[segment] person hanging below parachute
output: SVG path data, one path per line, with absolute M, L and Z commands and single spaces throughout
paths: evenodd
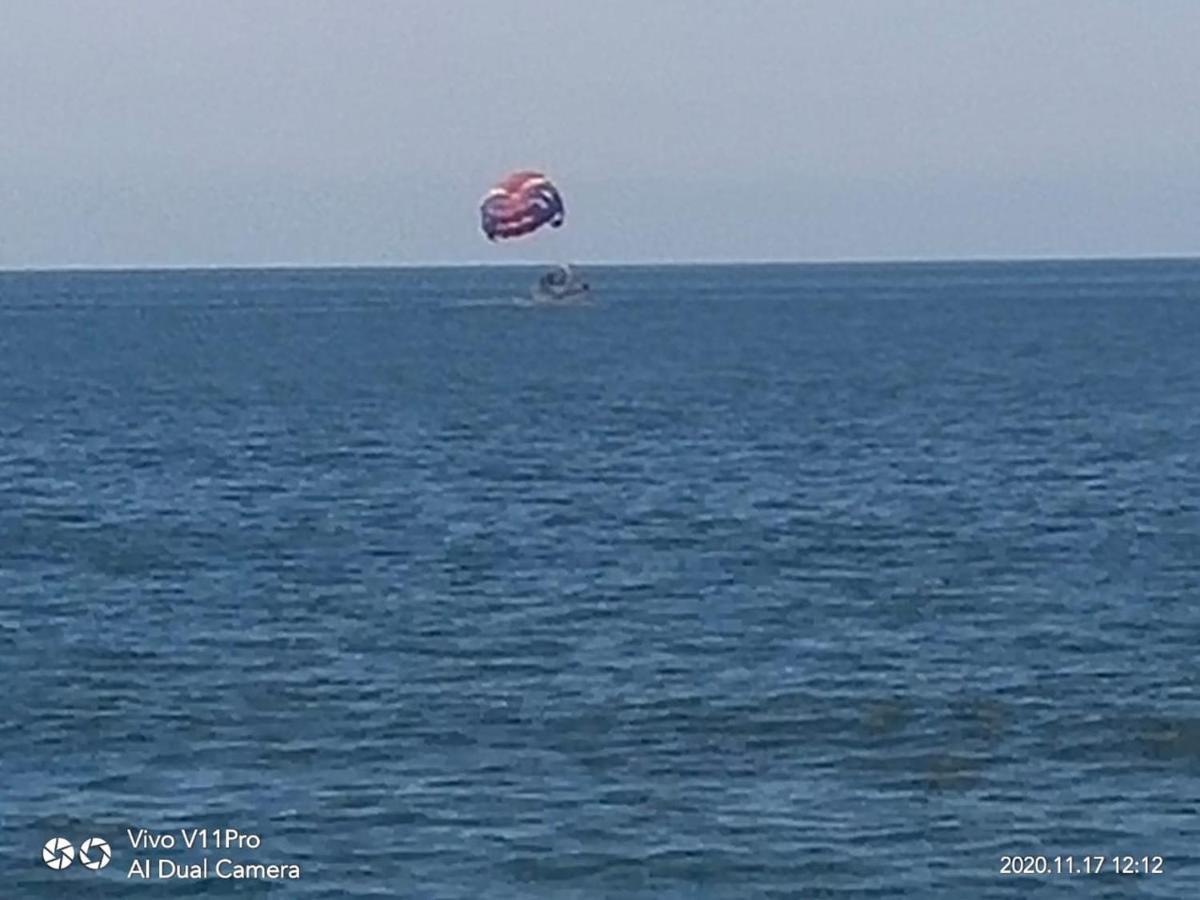
M 530 234 L 548 224 L 552 229 L 561 227 L 565 220 L 565 206 L 559 189 L 540 171 L 522 170 L 507 175 L 486 193 L 480 204 L 481 229 L 489 241 L 512 239 Z M 531 291 L 535 300 L 545 301 L 576 299 L 586 295 L 590 287 L 567 266 L 559 266 L 542 275 Z

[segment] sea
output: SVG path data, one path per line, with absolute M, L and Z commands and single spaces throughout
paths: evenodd
M 581 267 L 594 292 L 588 304 L 536 306 L 527 299 L 538 270 L 515 267 L 5 272 L 0 287 L 0 897 L 550 898 L 1180 898 L 1200 894 L 1200 260 Z

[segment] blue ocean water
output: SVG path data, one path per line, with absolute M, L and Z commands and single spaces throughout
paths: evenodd
M 596 302 L 568 309 L 522 305 L 534 272 L 513 268 L 13 273 L 0 276 L 0 892 L 4 898 L 235 896 L 485 898 L 1183 897 L 1196 893 L 1200 868 L 1200 261 L 590 269 Z M 193 861 L 196 850 L 133 851 L 126 828 L 175 833 L 200 826 L 258 834 L 259 849 L 210 850 L 209 857 L 300 865 L 295 882 L 128 879 L 138 857 Z M 113 863 L 100 871 L 42 865 L 43 841 L 107 838 Z M 1107 858 L 1100 874 L 1001 875 L 1003 855 Z M 1162 875 L 1116 875 L 1116 856 L 1163 857 Z

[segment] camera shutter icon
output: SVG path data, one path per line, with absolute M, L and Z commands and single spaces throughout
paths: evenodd
M 79 860 L 82 865 L 93 870 L 101 869 L 108 865 L 111 859 L 111 848 L 107 841 L 99 837 L 92 837 L 82 843 L 79 849 Z
M 63 838 L 57 837 L 49 840 L 43 845 L 42 856 L 43 860 L 48 867 L 55 870 L 65 869 L 74 861 L 75 851 L 70 842 Z

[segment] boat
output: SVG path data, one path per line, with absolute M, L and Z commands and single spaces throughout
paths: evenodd
M 569 265 L 559 265 L 543 274 L 534 285 L 531 292 L 535 302 L 568 302 L 586 299 L 590 293 L 590 286 Z

